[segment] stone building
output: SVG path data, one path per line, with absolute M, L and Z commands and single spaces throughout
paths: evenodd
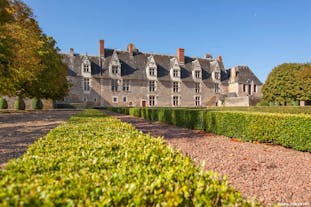
M 126 51 L 124 51 L 104 48 L 104 40 L 99 40 L 99 56 L 84 55 L 76 54 L 72 48 L 69 54 L 63 54 L 63 62 L 68 65 L 68 74 L 67 78 L 72 86 L 68 96 L 57 103 L 69 104 L 81 106 L 135 106 L 150 107 L 154 106 L 163 107 L 200 107 L 221 105 L 226 103 L 228 98 L 231 105 L 246 105 L 245 100 L 249 104 L 253 104 L 262 97 L 261 90 L 262 84 L 247 66 L 239 66 L 226 70 L 221 55 L 214 59 L 211 55 L 207 55 L 203 58 L 191 57 L 185 56 L 185 52 L 183 48 L 177 48 L 177 55 L 164 55 L 140 52 L 133 44 L 129 44 Z M 243 96 L 244 100 L 237 100 Z

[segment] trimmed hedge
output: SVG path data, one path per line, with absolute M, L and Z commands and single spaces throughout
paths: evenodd
M 203 109 L 191 109 L 157 108 L 109 108 L 112 110 L 120 113 L 124 113 L 136 116 L 140 116 L 149 120 L 158 121 L 192 129 L 198 129 L 230 137 L 239 138 L 246 141 L 255 141 L 276 144 L 302 151 L 306 151 L 311 152 L 311 116 L 306 114 L 290 114 L 268 113 L 234 111 L 214 111 Z
M 14 109 L 19 110 L 25 110 L 26 105 L 25 104 L 24 100 L 22 98 L 18 98 L 14 103 Z
M 156 139 L 137 130 L 132 126 L 111 117 L 107 117 L 95 110 L 87 110 L 72 117 L 68 123 L 61 125 L 53 130 L 46 136 L 30 146 L 26 154 L 16 160 L 10 161 L 4 170 L 0 170 L 0 206 L 258 206 L 259 204 L 244 200 L 239 193 L 228 186 L 225 179 L 220 179 L 214 172 L 207 172 L 196 167 L 191 159 L 167 146 L 161 138 Z
M 36 98 L 32 98 L 34 99 L 31 99 L 31 109 L 36 110 L 37 109 L 41 109 L 39 110 L 43 109 L 43 104 L 41 100 Z
M 0 109 L 8 109 L 8 104 L 5 98 L 0 98 Z

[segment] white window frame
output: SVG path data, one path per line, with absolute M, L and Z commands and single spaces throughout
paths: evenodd
M 195 70 L 194 74 L 195 72 L 195 78 L 197 79 L 201 79 L 201 71 L 197 70 Z
M 116 96 L 112 96 L 112 103 L 118 103 L 118 97 Z
M 156 96 L 154 95 L 148 95 L 148 106 L 152 107 L 155 106 L 156 106 Z M 151 100 L 152 102 L 151 97 L 153 97 L 153 104 L 151 104 Z
M 177 95 L 173 95 L 172 98 L 172 105 L 173 107 L 177 107 L 181 105 L 181 97 Z M 175 100 L 177 97 L 177 106 L 176 104 L 176 100 Z
M 122 99 L 123 103 L 127 103 L 128 101 L 128 100 L 127 96 L 123 96 Z
M 201 105 L 201 96 L 195 96 L 194 99 L 195 103 L 193 104 L 197 107 L 200 107 Z
M 112 65 L 111 68 L 111 72 L 114 76 L 115 75 L 119 74 L 119 67 L 116 65 Z
M 201 91 L 201 83 L 195 83 L 195 93 L 200 93 Z
M 90 78 L 84 77 L 82 81 L 83 92 L 86 93 L 90 93 L 91 89 L 91 79 Z
M 130 80 L 123 80 L 122 89 L 123 91 L 128 92 L 130 91 Z
M 179 93 L 180 91 L 180 82 L 176 81 L 173 81 L 172 84 L 172 92 L 175 93 Z
M 173 77 L 176 78 L 180 78 L 180 70 L 178 69 L 173 69 Z
M 157 69 L 153 67 L 149 67 L 149 74 L 151 77 L 155 77 L 156 75 L 155 70 Z
M 151 92 L 155 92 L 156 90 L 156 81 L 154 80 L 149 80 L 148 85 L 148 91 Z
M 111 79 L 111 87 L 110 88 L 112 92 L 118 92 L 119 88 L 119 84 L 118 81 L 120 80 L 116 79 Z

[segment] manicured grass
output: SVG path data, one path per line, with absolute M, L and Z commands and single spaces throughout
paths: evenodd
M 9 162 L 5 169 L 0 171 L 0 206 L 252 206 L 259 205 L 243 199 L 238 192 L 229 187 L 224 179 L 218 177 L 214 172 L 206 172 L 196 167 L 189 157 L 186 157 L 167 146 L 161 138 L 155 138 L 138 131 L 133 127 L 114 118 L 105 116 L 96 110 L 87 110 L 72 117 L 68 123 L 61 125 L 53 130 L 46 136 L 34 143 L 23 156 L 16 160 Z

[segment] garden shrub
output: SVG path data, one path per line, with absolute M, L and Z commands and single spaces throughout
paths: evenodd
M 34 99 L 31 99 L 31 109 L 35 110 L 38 109 L 43 109 L 43 104 L 41 100 L 36 98 L 32 98 Z
M 35 142 L 23 156 L 8 163 L 5 169 L 0 171 L 0 206 L 130 206 L 258 206 L 258 204 L 243 199 L 239 193 L 227 185 L 226 179 L 218 177 L 214 172 L 207 172 L 195 166 L 194 162 L 189 158 L 167 146 L 162 138 L 154 138 L 137 130 L 132 126 L 94 110 L 87 110 L 70 118 L 69 122 L 51 130 L 49 134 Z
M 8 104 L 6 99 L 4 98 L 0 98 L 0 109 L 8 109 Z
M 25 104 L 24 100 L 22 98 L 18 98 L 14 103 L 14 109 L 19 110 L 25 110 L 26 105 Z
M 202 129 L 213 133 L 241 139 L 247 141 L 255 141 L 276 144 L 302 151 L 307 151 L 311 152 L 311 116 L 308 114 L 294 114 L 278 113 L 256 112 L 253 110 L 260 110 L 257 108 L 250 108 L 249 111 L 236 111 L 223 109 L 213 109 L 209 110 L 203 109 L 162 108 L 148 108 L 146 109 L 136 108 L 130 109 L 133 113 L 130 115 L 141 116 L 149 120 L 158 121 L 192 129 Z M 266 112 L 276 110 L 275 108 L 269 109 L 264 108 Z M 291 108 L 292 112 L 296 112 L 296 108 Z M 141 115 L 140 110 L 144 110 Z M 242 107 L 237 107 L 236 110 Z

